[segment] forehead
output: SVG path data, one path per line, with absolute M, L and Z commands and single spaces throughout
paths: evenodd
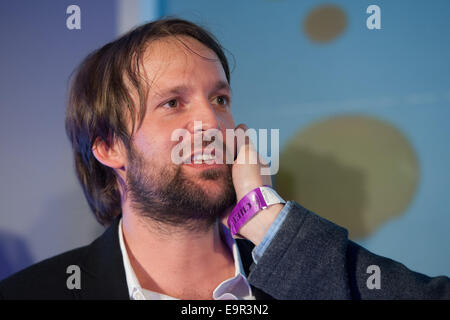
M 177 38 L 171 36 L 153 41 L 146 48 L 143 55 L 143 65 L 146 79 L 150 81 L 151 87 L 165 86 L 183 82 L 190 82 L 194 79 L 207 81 L 222 80 L 227 82 L 225 73 L 218 57 L 215 52 L 197 40 L 186 36 L 177 36 Z

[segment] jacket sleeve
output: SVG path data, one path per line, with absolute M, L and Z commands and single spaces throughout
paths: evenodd
M 450 299 L 450 279 L 445 276 L 432 278 L 410 270 L 400 263 L 372 253 L 348 239 L 348 234 L 346 230 L 304 208 L 294 201 L 289 201 L 286 205 L 289 211 L 281 226 L 256 264 L 252 264 L 248 279 L 251 284 L 277 299 Z

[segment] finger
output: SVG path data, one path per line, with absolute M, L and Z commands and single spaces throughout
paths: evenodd
M 240 146 L 238 146 L 238 143 L 237 136 L 235 133 L 234 140 L 234 160 L 236 160 Z M 237 126 L 236 126 L 234 130 L 235 132 L 239 129 L 243 130 L 245 133 L 248 129 L 248 126 L 245 124 L 242 123 Z M 245 139 L 244 144 L 247 144 L 248 142 L 248 138 L 246 135 Z

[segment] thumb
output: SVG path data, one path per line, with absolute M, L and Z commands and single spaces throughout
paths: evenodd
M 234 160 L 236 160 L 239 150 L 243 147 L 241 146 L 249 145 L 250 143 L 250 139 L 248 135 L 245 135 L 245 133 L 248 129 L 248 127 L 246 124 L 242 123 L 238 125 L 237 125 L 234 130 L 235 130 L 234 143 Z M 236 133 L 238 130 L 242 131 L 242 134 L 245 138 L 242 145 L 242 139 L 237 140 L 240 135 L 241 134 L 236 134 Z

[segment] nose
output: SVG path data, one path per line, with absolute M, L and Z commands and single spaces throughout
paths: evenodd
M 192 133 L 195 133 L 195 131 L 205 131 L 209 129 L 216 129 L 221 130 L 221 120 L 214 109 L 210 102 L 206 99 L 201 99 L 196 102 L 190 109 L 190 113 L 189 122 L 187 126 L 187 130 Z M 201 127 L 198 125 L 201 120 Z

